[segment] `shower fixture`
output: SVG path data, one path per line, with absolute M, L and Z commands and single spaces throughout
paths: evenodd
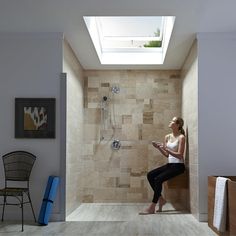
M 111 148 L 114 150 L 119 150 L 121 146 L 120 140 L 115 139 L 115 141 L 114 139 L 111 145 Z
M 109 98 L 107 96 L 103 96 L 101 102 L 101 106 L 102 110 L 106 110 L 107 109 L 109 104 L 108 104 L 109 102 Z
M 118 94 L 120 92 L 120 88 L 117 86 L 113 86 L 111 89 L 112 93 L 114 94 Z
M 107 99 L 107 96 L 103 96 L 103 101 L 107 101 L 108 97 Z
M 100 141 L 104 140 L 107 138 L 108 138 L 110 142 L 114 136 L 115 137 L 116 130 L 117 124 L 116 125 L 115 106 L 115 94 L 117 94 L 120 92 L 120 88 L 118 86 L 114 85 L 111 87 L 110 88 L 110 92 L 107 94 L 102 96 L 100 101 L 101 119 L 100 139 Z M 119 140 L 114 140 L 112 143 L 111 147 L 113 150 L 117 150 L 119 149 L 121 145 Z M 105 137 L 105 134 L 110 132 L 105 132 L 109 130 L 112 130 L 112 135 L 107 137 Z

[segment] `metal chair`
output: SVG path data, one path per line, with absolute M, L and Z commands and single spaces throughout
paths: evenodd
M 31 207 L 35 222 L 36 222 L 36 219 L 30 195 L 29 186 L 29 180 L 32 168 L 36 159 L 36 156 L 28 152 L 24 151 L 15 151 L 6 154 L 2 156 L 5 174 L 5 188 L 0 190 L 0 196 L 3 196 L 4 200 L 2 206 L 3 204 L 2 215 L 2 221 L 4 220 L 4 216 L 5 206 L 8 205 L 20 206 L 21 210 L 22 218 L 22 231 L 24 231 L 24 204 L 30 203 Z M 9 197 L 14 197 L 20 202 L 14 203 L 6 202 Z

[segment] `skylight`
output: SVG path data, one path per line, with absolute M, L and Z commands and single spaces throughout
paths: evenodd
M 171 16 L 153 16 L 131 17 L 98 17 L 90 16 L 84 18 L 87 27 L 101 63 L 101 64 L 134 65 L 148 65 L 163 64 L 175 20 L 175 17 Z

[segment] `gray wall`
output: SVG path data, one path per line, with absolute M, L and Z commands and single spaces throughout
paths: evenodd
M 235 70 L 236 66 L 236 34 L 208 33 L 198 34 L 198 71 L 199 75 L 198 96 L 199 109 L 198 114 L 199 140 L 199 204 L 200 220 L 206 220 L 207 212 L 207 176 L 212 175 L 235 175 L 236 164 L 235 145 L 236 121 L 235 122 L 236 113 L 235 104 L 236 98 L 236 94 L 235 90 L 236 86 Z
M 27 33 L 25 34 L 0 34 L 0 69 L 1 73 L 0 78 L 0 106 L 1 110 L 0 123 L 0 156 L 6 153 L 15 150 L 25 150 L 34 153 L 37 157 L 35 165 L 32 171 L 31 180 L 32 200 L 35 207 L 36 215 L 38 216 L 48 176 L 51 175 L 60 175 L 60 100 L 60 74 L 62 70 L 62 45 L 63 35 L 59 33 L 49 33 L 43 34 L 39 33 L 31 34 Z M 14 99 L 17 97 L 35 97 L 39 98 L 48 97 L 56 98 L 56 139 L 14 139 Z M 52 219 L 56 220 L 60 218 L 62 213 L 60 209 L 61 200 L 59 196 L 60 190 L 59 188 L 56 201 L 54 205 Z M 8 207 L 6 218 L 19 219 L 20 210 L 13 207 Z M 2 162 L 0 159 L 0 187 L 4 187 L 4 178 Z M 25 208 L 25 216 L 33 220 L 30 208 Z

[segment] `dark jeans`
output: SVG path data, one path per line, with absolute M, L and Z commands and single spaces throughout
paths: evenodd
M 148 180 L 154 192 L 153 200 L 152 201 L 153 203 L 157 203 L 162 191 L 162 183 L 176 176 L 181 174 L 185 171 L 185 167 L 184 163 L 169 163 L 165 165 L 148 172 L 147 177 Z

